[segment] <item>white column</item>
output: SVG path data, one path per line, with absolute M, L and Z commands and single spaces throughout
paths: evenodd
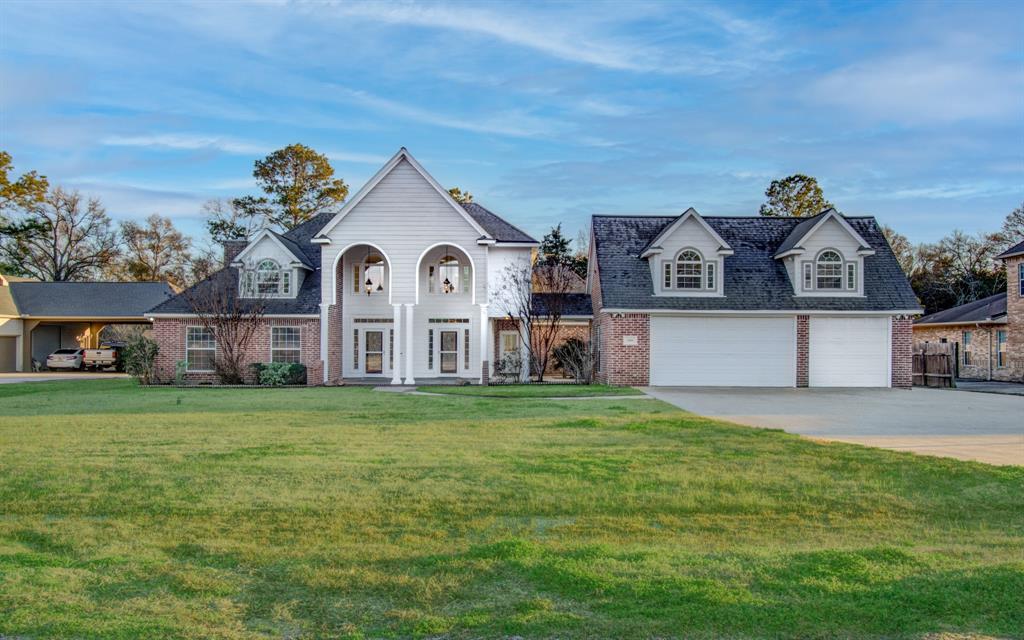
M 488 359 L 489 329 L 488 304 L 480 304 L 480 361 L 481 365 L 480 380 L 481 384 L 484 384 L 485 368 L 490 366 Z
M 415 351 L 414 338 L 414 304 L 405 303 L 406 311 L 406 354 L 405 385 L 415 385 L 414 372 L 414 355 Z
M 393 304 L 393 329 L 395 337 L 394 343 L 391 347 L 396 353 L 391 354 L 391 359 L 394 364 L 393 369 L 393 374 L 391 382 L 394 385 L 399 385 L 402 381 L 400 374 L 402 364 L 400 356 L 402 352 L 401 347 L 402 341 L 401 304 Z

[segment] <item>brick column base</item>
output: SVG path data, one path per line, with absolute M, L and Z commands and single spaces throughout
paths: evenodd
M 489 385 L 490 371 L 490 363 L 485 360 L 481 362 L 482 371 L 481 380 L 481 384 L 485 386 Z
M 907 316 L 894 316 L 892 320 L 892 336 L 891 340 L 892 366 L 892 375 L 891 384 L 893 388 L 911 388 L 912 384 L 912 319 Z

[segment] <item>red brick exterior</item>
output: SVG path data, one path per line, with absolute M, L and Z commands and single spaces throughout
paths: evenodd
M 649 384 L 650 358 L 650 316 L 644 313 L 599 313 L 597 323 L 600 327 L 600 364 L 597 376 L 598 381 L 607 384 L 621 386 L 644 386 Z M 636 344 L 626 345 L 624 341 L 636 337 Z
M 891 384 L 893 388 L 910 388 L 912 384 L 912 352 L 913 330 L 912 318 L 907 316 L 894 316 L 892 320 L 892 329 L 891 352 L 892 361 Z
M 555 348 L 571 338 L 577 338 L 589 344 L 591 337 L 590 322 L 582 324 L 562 324 L 558 327 L 558 331 L 554 343 Z M 504 331 L 516 331 L 516 321 L 504 318 L 494 320 L 491 338 L 495 360 L 494 366 L 500 365 L 500 334 Z M 549 359 L 545 372 L 545 376 L 564 376 L 563 372 L 555 368 L 553 354 Z
M 291 326 L 300 328 L 300 360 L 307 368 L 307 385 L 322 384 L 323 369 L 320 357 L 320 320 L 315 318 L 264 318 L 259 329 L 247 347 L 246 365 L 259 362 L 269 362 L 271 357 L 270 348 L 271 326 Z M 202 326 L 197 318 L 156 318 L 153 324 L 153 335 L 160 347 L 157 359 L 158 380 L 165 383 L 174 382 L 176 363 L 185 359 L 185 345 L 186 327 L 191 326 Z M 217 379 L 214 373 L 187 373 L 186 380 L 193 383 L 216 383 Z
M 1006 366 L 995 370 L 994 376 L 1001 380 L 1020 382 L 1024 380 L 1024 298 L 1021 294 L 1019 266 L 1024 263 L 1024 256 L 1018 256 L 1004 260 L 1007 273 L 1007 325 Z
M 327 384 L 337 384 L 341 382 L 343 377 L 343 371 L 342 367 L 344 354 L 343 343 L 344 339 L 342 307 L 344 299 L 344 278 L 342 272 L 344 261 L 339 259 L 335 279 L 335 296 L 336 304 L 328 305 L 327 312 L 328 325 L 327 338 Z M 400 335 L 395 337 L 400 340 Z
M 799 314 L 796 318 L 796 386 L 804 388 L 809 386 L 809 316 Z

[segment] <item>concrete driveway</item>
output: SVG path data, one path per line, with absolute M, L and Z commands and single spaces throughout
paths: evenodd
M 128 374 L 111 372 L 107 373 L 103 372 L 80 372 L 72 371 L 66 372 L 46 371 L 48 372 L 26 373 L 0 373 L 0 384 L 6 384 L 30 382 L 40 382 L 60 380 L 78 380 L 99 379 L 126 378 Z
M 648 394 L 693 413 L 755 427 L 776 428 L 814 438 L 840 441 L 904 451 L 998 464 L 1024 465 L 1024 397 L 950 390 L 916 388 L 912 390 L 864 389 L 766 389 L 653 387 L 645 389 Z

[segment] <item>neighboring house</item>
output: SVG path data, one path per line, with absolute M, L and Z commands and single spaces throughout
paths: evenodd
M 505 349 L 522 349 L 518 342 L 502 342 L 498 324 L 508 313 L 499 296 L 506 265 L 527 264 L 538 241 L 477 203 L 460 204 L 403 148 L 335 213 L 321 215 L 283 234 L 263 229 L 247 243 L 226 247 L 226 269 L 150 311 L 160 349 L 158 367 L 165 379 L 171 377 L 178 361 L 186 361 L 187 377 L 194 380 L 212 379 L 217 342 L 194 314 L 211 289 L 224 286 L 238 293 L 240 305 L 259 297 L 265 311 L 259 333 L 249 346 L 249 362 L 294 361 L 306 364 L 309 384 L 331 383 L 349 379 L 378 379 L 384 382 L 414 384 L 418 379 L 459 378 L 486 382 Z
M 60 348 L 99 347 L 99 334 L 105 326 L 112 324 L 149 324 L 144 312 L 174 295 L 167 283 L 78 282 L 43 282 L 0 275 L 0 372 L 31 371 L 32 361 L 45 362 L 47 355 Z
M 986 298 L 925 316 L 915 321 L 913 331 L 914 341 L 952 343 L 957 344 L 958 372 L 961 378 L 1024 382 L 1024 241 L 996 257 L 1005 264 L 1007 276 L 1007 290 Z
M 593 216 L 589 284 L 593 303 L 595 344 L 598 351 L 598 379 L 612 384 L 643 385 L 818 387 L 909 387 L 911 383 L 911 318 L 921 312 L 917 299 L 873 217 L 845 217 L 831 209 L 811 218 L 737 217 L 703 217 L 691 208 L 678 217 L 650 216 Z

